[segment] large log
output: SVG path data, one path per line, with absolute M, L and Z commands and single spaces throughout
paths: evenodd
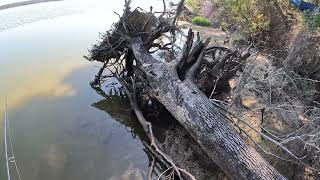
M 170 17 L 164 18 L 166 10 L 157 18 L 151 12 L 141 12 L 137 9 L 130 11 L 130 0 L 126 0 L 125 10 L 118 23 L 115 24 L 114 28 L 106 33 L 102 42 L 91 49 L 89 60 L 94 60 L 102 62 L 109 67 L 115 64 L 108 61 L 115 59 L 119 66 L 123 67 L 123 59 L 125 59 L 125 69 L 118 74 L 123 78 L 136 79 L 140 79 L 144 91 L 162 104 L 189 133 L 211 159 L 232 179 L 285 179 L 282 175 L 269 164 L 254 148 L 244 141 L 233 127 L 228 121 L 225 115 L 221 114 L 218 109 L 198 87 L 194 82 L 196 73 L 201 65 L 209 40 L 203 43 L 198 35 L 195 45 L 193 39 L 194 35 L 192 31 L 189 31 L 187 41 L 183 49 L 181 59 L 165 62 L 155 59 L 148 51 L 153 47 L 165 49 L 165 45 L 158 44 L 155 40 L 159 40 L 165 33 L 170 32 L 174 37 L 175 23 L 178 16 L 171 18 L 170 13 L 166 14 Z M 214 72 L 216 72 L 218 81 L 222 73 L 229 70 L 235 72 L 238 68 L 233 68 L 232 61 L 228 61 L 236 54 L 233 52 L 228 52 L 225 56 L 217 61 L 213 61 Z M 101 72 L 92 85 L 97 85 L 101 78 Z M 182 0 L 179 4 L 176 14 L 178 15 L 184 0 Z M 241 54 L 240 58 L 245 58 L 247 54 Z M 102 72 L 105 67 L 102 67 Z
M 173 61 L 169 63 L 164 63 L 156 59 L 143 47 L 143 43 L 140 38 L 134 38 L 131 42 L 131 48 L 138 63 L 139 69 L 144 72 L 151 87 L 148 92 L 158 101 L 163 104 L 166 108 L 190 134 L 213 161 L 220 166 L 223 171 L 232 179 L 285 179 L 282 175 L 269 164 L 255 149 L 245 142 L 230 124 L 223 114 L 220 113 L 215 106 L 210 101 L 203 92 L 202 93 L 193 82 L 191 74 L 194 69 L 192 66 L 184 79 L 179 78 L 177 71 L 177 61 Z

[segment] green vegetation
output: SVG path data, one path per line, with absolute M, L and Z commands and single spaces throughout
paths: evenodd
M 221 22 L 221 24 L 220 25 L 222 30 L 224 31 L 229 30 L 227 29 L 231 26 L 226 22 Z
M 210 20 L 209 19 L 202 17 L 198 16 L 192 19 L 192 23 L 197 25 L 204 26 L 211 26 L 212 25 Z
M 225 30 L 233 26 L 237 26 L 240 27 L 239 31 L 241 31 L 245 36 L 250 37 L 254 36 L 263 37 L 265 33 L 269 30 L 270 25 L 270 21 L 268 16 L 264 15 L 263 10 L 264 1 L 254 0 L 210 0 L 219 7 L 221 7 L 224 9 L 220 19 L 223 23 L 224 26 L 222 28 Z M 205 0 L 186 0 L 187 4 L 195 13 L 199 13 L 201 5 Z M 195 24 L 209 26 L 209 21 L 202 18 L 196 17 L 192 22 Z
M 320 11 L 310 12 L 306 12 L 302 15 L 298 13 L 292 6 L 288 0 L 269 0 L 271 1 L 263 0 L 265 1 L 257 0 L 211 0 L 214 4 L 223 9 L 222 15 L 220 14 L 219 20 L 225 24 L 229 24 L 231 26 L 224 26 L 223 29 L 229 28 L 233 28 L 233 26 L 237 26 L 237 30 L 247 37 L 255 39 L 259 39 L 265 37 L 271 29 L 272 20 L 277 23 L 277 21 L 283 21 L 283 17 L 289 14 L 294 15 L 297 19 L 302 18 L 311 31 L 317 31 L 320 27 Z M 205 0 L 187 0 L 186 3 L 195 13 L 199 13 L 201 6 Z M 202 22 L 203 19 L 196 17 L 193 23 L 203 25 Z M 282 20 L 274 19 L 275 18 L 282 18 Z M 210 24 L 204 23 L 208 26 Z
M 201 7 L 201 1 L 203 0 L 187 0 L 186 2 L 187 6 L 191 8 L 193 12 L 198 13 Z
M 310 30 L 310 31 L 314 31 L 318 30 L 319 27 L 320 29 L 320 12 L 318 11 L 314 11 L 316 12 L 304 12 L 304 20 L 306 24 Z
M 269 30 L 270 24 L 270 20 L 263 12 L 263 2 L 256 0 L 219 0 L 219 5 L 225 8 L 225 12 L 227 16 L 227 21 L 229 21 L 229 24 L 236 24 L 240 26 L 241 28 L 240 30 L 244 35 L 252 37 L 253 36 L 258 37 L 260 36 Z

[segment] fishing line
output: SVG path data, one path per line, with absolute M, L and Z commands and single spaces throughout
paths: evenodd
M 7 127 L 6 127 L 8 132 L 9 142 L 11 150 L 12 157 L 11 157 L 7 160 L 10 160 L 10 162 L 14 163 L 14 166 L 19 179 L 20 180 L 22 180 L 19 169 L 17 164 L 16 157 L 14 151 L 12 140 L 11 132 L 12 132 L 10 128 L 10 121 L 7 121 Z M 6 101 L 6 120 L 8 119 L 7 108 L 7 98 Z
M 5 153 L 6 167 L 6 171 L 8 180 L 11 180 L 9 165 L 8 153 L 7 140 L 7 101 L 6 99 L 5 107 L 4 122 L 4 137 Z

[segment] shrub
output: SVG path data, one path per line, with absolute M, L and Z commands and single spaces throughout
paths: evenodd
M 212 24 L 210 20 L 206 18 L 198 16 L 192 19 L 192 23 L 197 25 L 204 26 L 211 26 Z
M 194 13 L 198 13 L 201 7 L 201 0 L 187 0 L 186 2 L 187 6 L 189 6 L 192 10 Z
M 222 30 L 224 31 L 228 30 L 228 29 L 230 26 L 228 23 L 223 21 L 223 23 L 222 21 L 220 25 Z
M 256 15 L 252 17 L 252 21 L 251 22 L 248 26 L 249 26 L 249 31 L 250 33 L 254 33 L 264 31 L 269 29 L 269 23 L 270 23 L 267 17 L 261 13 L 260 13 L 256 14 Z
M 241 33 L 248 38 L 254 41 L 257 40 L 263 40 L 264 37 L 266 37 L 266 32 L 268 32 L 270 25 L 270 20 L 268 16 L 262 11 L 266 8 L 265 3 L 258 0 L 218 0 L 218 4 L 225 9 L 225 14 L 223 15 L 229 17 L 225 20 L 231 25 L 230 27 L 236 26 Z
M 320 12 L 318 11 L 311 12 L 307 11 L 305 12 L 304 13 L 304 20 L 311 32 L 312 31 L 316 31 L 319 27 L 320 29 Z

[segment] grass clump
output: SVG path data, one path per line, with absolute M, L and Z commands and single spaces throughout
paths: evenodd
M 211 26 L 212 24 L 210 20 L 206 18 L 198 16 L 192 19 L 192 23 L 200 26 Z
M 320 27 L 320 13 L 319 11 L 309 12 L 311 11 L 308 11 L 304 12 L 304 20 L 311 32 L 318 30 Z

